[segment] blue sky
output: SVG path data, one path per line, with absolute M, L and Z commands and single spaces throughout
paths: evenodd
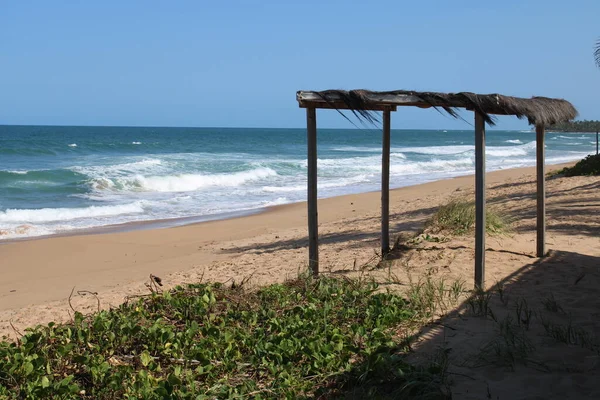
M 500 2 L 447 0 L 411 1 L 235 1 L 217 2 L 199 1 L 0 1 L 0 124 L 276 127 L 304 127 L 305 115 L 295 100 L 296 90 L 342 89 L 468 91 L 529 97 L 535 95 L 565 98 L 577 107 L 583 119 L 600 119 L 600 70 L 594 66 L 592 51 L 595 42 L 600 36 L 600 1 L 596 0 L 505 0 Z M 432 111 L 401 107 L 392 117 L 392 128 L 469 129 L 468 125 Z M 352 127 L 339 114 L 330 110 L 318 111 L 319 127 Z M 499 121 L 498 129 L 528 129 L 527 122 L 503 116 Z

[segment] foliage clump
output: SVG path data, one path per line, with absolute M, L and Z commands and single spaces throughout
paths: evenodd
M 594 120 L 577 120 L 575 121 L 567 121 L 555 124 L 547 127 L 547 132 L 596 132 L 600 130 L 600 121 Z
M 397 294 L 380 291 L 375 283 L 348 279 L 318 278 L 304 278 L 251 291 L 239 286 L 229 288 L 219 284 L 197 284 L 147 296 L 115 309 L 86 316 L 76 312 L 72 323 L 62 325 L 50 324 L 31 329 L 16 343 L 8 341 L 0 342 L 0 399 L 73 398 L 106 399 L 125 398 L 129 399 L 302 398 L 330 398 L 357 391 L 369 397 L 394 398 L 401 396 L 426 395 L 430 398 L 445 398 L 436 379 L 440 371 L 426 367 L 410 367 L 401 357 L 402 342 L 398 340 L 398 325 L 414 316 L 411 306 Z
M 577 163 L 572 167 L 566 167 L 561 170 L 556 173 L 558 174 L 562 174 L 568 177 L 575 176 L 596 176 L 600 175 L 600 155 L 589 155 Z
M 440 207 L 426 225 L 427 229 L 433 232 L 447 232 L 458 235 L 466 234 L 474 230 L 476 217 L 475 212 L 475 202 L 463 199 L 454 199 Z M 503 234 L 510 232 L 511 220 L 507 216 L 500 212 L 495 210 L 488 206 L 486 209 L 486 232 L 492 234 Z

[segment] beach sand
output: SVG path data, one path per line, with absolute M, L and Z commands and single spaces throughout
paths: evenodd
M 468 300 L 446 311 L 441 322 L 425 327 L 410 356 L 414 362 L 426 361 L 441 351 L 448 356 L 452 392 L 455 399 L 491 399 L 600 398 L 600 387 L 593 376 L 600 376 L 599 346 L 595 332 L 600 332 L 600 177 L 551 177 L 547 183 L 547 245 L 550 255 L 542 260 L 535 257 L 535 168 L 523 168 L 487 173 L 487 204 L 515 216 L 514 232 L 508 236 L 488 236 L 486 244 L 486 285 L 490 292 L 489 306 L 496 320 L 474 315 Z M 85 313 L 118 305 L 128 297 L 148 293 L 149 274 L 160 276 L 166 288 L 187 282 L 208 281 L 239 281 L 251 275 L 251 284 L 260 285 L 292 278 L 307 267 L 306 203 L 274 207 L 261 214 L 172 228 L 45 238 L 0 244 L 0 256 L 3 278 L 0 282 L 0 334 L 14 337 L 25 328 L 34 324 L 68 320 L 73 309 Z M 451 237 L 443 242 L 423 242 L 399 254 L 383 268 L 377 268 L 380 230 L 380 192 L 319 199 L 320 264 L 322 272 L 350 275 L 367 274 L 381 280 L 394 277 L 398 291 L 424 278 L 464 281 L 466 290 L 473 287 L 474 237 Z M 473 195 L 473 175 L 393 190 L 390 196 L 391 238 L 406 240 L 421 232 L 425 222 L 439 206 L 452 198 Z M 514 363 L 504 360 L 498 341 L 507 336 L 498 334 L 502 322 L 511 322 L 518 334 L 525 337 L 531 351 L 523 350 Z M 547 334 L 571 326 L 572 337 L 565 344 Z M 559 307 L 548 307 L 550 298 Z M 503 296 L 494 287 L 498 282 Z

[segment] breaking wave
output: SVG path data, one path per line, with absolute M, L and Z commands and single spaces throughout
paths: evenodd
M 145 212 L 141 201 L 129 204 L 106 206 L 92 206 L 80 208 L 55 208 L 33 209 L 9 209 L 0 213 L 0 222 L 9 223 L 40 223 L 58 221 L 72 220 L 81 218 L 100 217 L 106 217 L 127 214 L 135 214 Z
M 139 175 L 108 178 L 97 178 L 92 181 L 92 187 L 96 190 L 127 191 L 176 192 L 184 192 L 195 191 L 209 187 L 237 187 L 249 182 L 256 181 L 270 177 L 277 176 L 277 172 L 270 168 L 256 168 L 258 169 L 227 174 L 187 174 L 160 176 L 149 176 Z

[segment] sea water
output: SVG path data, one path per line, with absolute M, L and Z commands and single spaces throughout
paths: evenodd
M 75 232 L 111 225 L 160 220 L 168 225 L 223 218 L 255 212 L 269 206 L 306 200 L 307 160 L 306 131 L 302 129 L 90 127 L 32 126 L 0 126 L 0 240 Z M 392 130 L 390 187 L 394 188 L 474 173 L 474 131 L 412 130 Z M 320 129 L 318 133 L 318 197 L 324 197 L 379 190 L 381 169 L 381 131 L 366 129 Z M 528 131 L 490 131 L 486 135 L 486 166 L 488 171 L 535 165 L 535 133 Z M 595 151 L 595 134 L 547 133 L 546 138 L 546 163 L 553 164 L 578 160 Z

